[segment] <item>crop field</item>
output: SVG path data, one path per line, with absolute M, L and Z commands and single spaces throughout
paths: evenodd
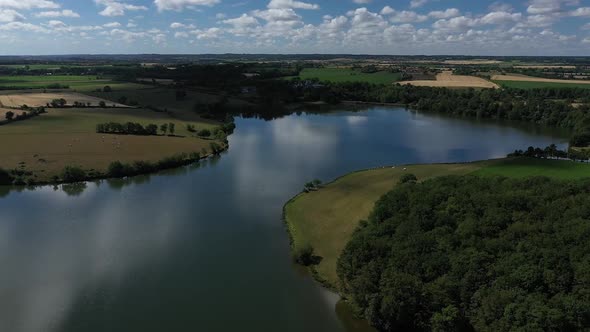
M 71 106 L 76 102 L 86 104 L 90 104 L 90 106 L 98 106 L 101 101 L 103 101 L 110 107 L 128 107 L 128 106 L 99 98 L 73 92 L 47 92 L 43 93 L 27 92 L 16 92 L 8 90 L 0 92 L 0 106 L 9 107 L 21 107 L 22 105 L 26 105 L 30 107 L 35 107 L 44 106 L 55 99 L 63 99 L 67 101 L 66 105 Z
M 388 84 L 396 82 L 400 80 L 402 74 L 383 71 L 372 73 L 363 73 L 358 70 L 343 68 L 306 68 L 298 75 L 302 79 L 312 79 L 316 78 L 322 81 L 337 82 L 335 83 L 344 82 L 365 82 L 379 84 Z
M 286 221 L 293 239 L 294 250 L 310 244 L 314 248 L 315 254 L 322 257 L 321 263 L 315 267 L 319 276 L 333 286 L 338 287 L 336 268 L 337 259 L 349 240 L 360 220 L 366 219 L 372 210 L 375 202 L 396 185 L 403 174 L 412 173 L 421 181 L 438 176 L 451 175 L 501 176 L 510 177 L 547 176 L 562 179 L 576 179 L 590 176 L 590 165 L 575 162 L 526 158 L 513 158 L 462 164 L 411 165 L 406 167 L 384 168 L 352 173 L 340 178 L 317 191 L 301 194 L 289 202 L 285 208 Z
M 590 81 L 576 80 L 549 79 L 520 75 L 494 75 L 491 80 L 497 83 L 504 87 L 523 89 L 550 88 L 583 88 L 587 89 L 590 88 Z
M 149 87 L 149 86 L 139 84 L 123 82 L 117 82 L 107 78 L 98 78 L 95 76 L 65 75 L 45 75 L 41 76 L 25 75 L 19 76 L 0 76 L 0 87 L 11 88 L 34 89 L 39 89 L 50 88 L 58 84 L 62 86 L 67 86 L 78 91 L 90 91 L 102 88 L 107 85 L 114 89 L 131 88 L 137 89 Z
M 441 87 L 456 88 L 488 88 L 495 89 L 500 87 L 496 84 L 479 77 L 463 75 L 454 75 L 451 71 L 446 71 L 441 73 L 436 76 L 436 80 L 423 80 L 407 81 L 399 82 L 400 84 L 405 85 L 407 84 L 415 86 Z
M 197 130 L 215 127 L 211 124 L 194 122 L 186 122 L 171 118 L 168 114 L 140 109 L 49 109 L 49 112 L 28 120 L 19 121 L 0 126 L 0 167 L 7 169 L 23 168 L 34 173 L 36 181 L 47 181 L 63 170 L 64 166 L 79 166 L 87 170 L 104 170 L 113 161 L 131 162 L 139 160 L 156 161 L 180 153 L 201 152 L 208 149 L 211 141 L 194 137 L 186 128 L 186 124 L 194 124 Z M 143 125 L 154 124 L 174 123 L 176 128 L 175 136 L 140 136 L 99 134 L 94 131 L 97 123 L 112 122 L 137 122 Z
M 212 104 L 218 102 L 222 96 L 211 93 L 186 90 L 187 95 L 180 99 L 176 97 L 176 90 L 162 87 L 152 87 L 147 89 L 117 89 L 111 92 L 102 92 L 92 91 L 87 94 L 115 102 L 122 97 L 126 98 L 128 102 L 133 101 L 144 107 L 152 106 L 163 110 L 166 109 L 176 118 L 188 121 L 203 121 L 195 111 L 195 104 L 199 103 L 206 104 Z M 228 103 L 230 107 L 240 108 L 249 104 L 241 100 L 229 98 Z

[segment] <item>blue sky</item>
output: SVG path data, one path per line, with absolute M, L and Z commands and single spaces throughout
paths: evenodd
M 0 0 L 0 55 L 40 54 L 177 53 L 344 53 L 367 54 L 440 54 L 490 55 L 590 55 L 590 0 L 526 0 L 522 1 L 442 0 L 263 0 Z

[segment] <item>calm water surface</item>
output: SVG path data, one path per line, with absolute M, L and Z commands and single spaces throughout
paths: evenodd
M 566 142 L 565 136 L 546 131 L 414 114 L 401 109 L 374 108 L 365 112 L 338 112 L 327 115 L 294 115 L 272 121 L 236 119 L 237 130 L 230 138 L 230 150 L 219 158 L 188 167 L 147 177 L 87 184 L 85 188 L 56 188 L 49 186 L 33 190 L 11 191 L 0 188 L 0 331 L 22 332 L 51 331 L 346 331 L 335 310 L 336 298 L 313 282 L 309 276 L 291 264 L 288 238 L 281 220 L 282 205 L 302 188 L 303 183 L 315 178 L 330 180 L 349 171 L 377 166 L 412 163 L 457 162 L 500 157 L 515 149 Z

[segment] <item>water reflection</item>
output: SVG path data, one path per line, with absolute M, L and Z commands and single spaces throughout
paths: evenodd
M 364 328 L 339 306 L 336 313 L 334 296 L 316 285 L 307 274 L 302 275 L 291 265 L 288 239 L 281 221 L 282 204 L 301 189 L 302 184 L 314 178 L 329 180 L 353 170 L 389 164 L 464 161 L 501 156 L 517 148 L 565 142 L 559 134 L 542 134 L 516 128 L 376 108 L 369 112 L 337 112 L 326 115 L 309 114 L 293 115 L 272 121 L 239 119 L 227 153 L 192 165 L 152 175 L 67 186 L 9 189 L 0 187 L 0 279 L 0 331 L 25 332 L 48 331 L 156 331 L 193 329 L 207 331 L 323 331 L 360 330 Z

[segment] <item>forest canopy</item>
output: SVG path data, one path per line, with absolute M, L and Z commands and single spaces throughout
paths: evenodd
M 379 200 L 367 222 L 362 222 L 339 259 L 338 272 L 344 290 L 355 308 L 377 328 L 383 331 L 571 331 L 588 329 L 590 322 L 590 180 L 568 182 L 539 177 L 525 179 L 465 177 L 441 177 L 421 183 L 407 182 L 398 186 Z

